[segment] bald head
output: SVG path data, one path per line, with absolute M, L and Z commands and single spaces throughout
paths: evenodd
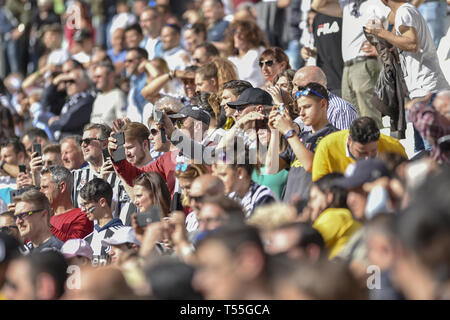
M 301 68 L 295 73 L 293 81 L 294 89 L 293 87 L 294 94 L 297 90 L 297 87 L 301 86 L 305 86 L 309 83 L 314 82 L 320 84 L 326 88 L 327 86 L 327 81 L 326 76 L 322 69 L 316 66 L 308 66 Z
M 120 270 L 113 267 L 99 267 L 97 268 L 89 266 L 83 268 L 80 273 L 81 277 L 81 286 L 79 290 L 71 290 L 74 296 L 67 297 L 71 299 L 92 300 L 107 300 L 130 299 L 135 299 L 134 294 L 126 282 L 126 281 Z
M 436 97 L 433 102 L 433 105 L 439 113 L 450 121 L 450 90 L 440 91 L 436 96 Z
M 194 180 L 191 186 L 191 195 L 193 191 L 195 195 L 204 196 L 210 196 L 214 195 L 221 194 L 221 195 L 225 193 L 225 188 L 223 183 L 221 179 L 210 174 L 206 174 L 198 177 Z

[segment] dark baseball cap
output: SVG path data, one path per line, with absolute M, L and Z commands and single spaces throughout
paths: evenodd
M 244 109 L 250 105 L 272 105 L 273 101 L 271 95 L 267 92 L 259 88 L 248 88 L 242 92 L 237 101 L 226 104 L 231 108 L 236 109 Z
M 368 182 L 372 182 L 382 177 L 390 177 L 391 175 L 384 163 L 379 160 L 375 159 L 366 159 L 364 160 L 360 160 L 348 166 L 345 173 L 345 176 L 336 180 L 334 185 L 347 189 L 351 189 L 362 186 L 363 184 Z
M 200 107 L 201 106 L 193 105 L 189 105 L 191 106 L 186 106 L 179 111 L 178 113 L 170 115 L 168 115 L 169 118 L 176 119 L 190 117 L 196 120 L 201 121 L 207 125 L 209 125 L 210 121 L 210 116 L 207 111 Z

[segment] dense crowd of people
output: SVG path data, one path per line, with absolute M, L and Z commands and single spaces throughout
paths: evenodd
M 323 299 L 450 299 L 450 35 L 445 19 L 449 1 L 397 0 L 163 0 L 149 1 L 103 0 L 0 0 L 0 299 L 17 300 L 52 299 L 206 299 L 210 300 Z M 407 123 L 412 123 L 414 136 L 406 136 Z M 414 145 L 414 154 L 407 154 L 404 143 Z

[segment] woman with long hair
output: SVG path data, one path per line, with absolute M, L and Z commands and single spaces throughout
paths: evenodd
M 167 217 L 170 211 L 171 195 L 164 179 L 156 172 L 145 172 L 135 179 L 133 183 L 134 202 L 140 213 L 146 212 L 153 207 L 160 207 L 162 217 Z
M 259 64 L 261 72 L 266 82 L 266 86 L 270 86 L 275 84 L 274 79 L 279 73 L 285 70 L 290 69 L 289 59 L 285 52 L 281 48 L 277 47 L 271 47 L 263 51 L 259 58 Z
M 229 59 L 236 67 L 238 71 L 238 75 L 239 79 L 248 81 L 255 87 L 260 87 L 264 86 L 264 80 L 259 65 L 259 57 L 264 50 L 269 46 L 263 32 L 255 22 L 237 20 L 230 25 L 226 32 L 227 36 L 226 41 L 229 47 Z

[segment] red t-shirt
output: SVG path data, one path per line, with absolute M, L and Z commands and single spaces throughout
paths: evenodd
M 62 214 L 52 216 L 50 219 L 51 229 L 52 234 L 60 240 L 64 242 L 70 239 L 81 239 L 90 234 L 93 230 L 93 221 L 90 221 L 85 214 L 83 214 L 80 208 L 74 208 Z

